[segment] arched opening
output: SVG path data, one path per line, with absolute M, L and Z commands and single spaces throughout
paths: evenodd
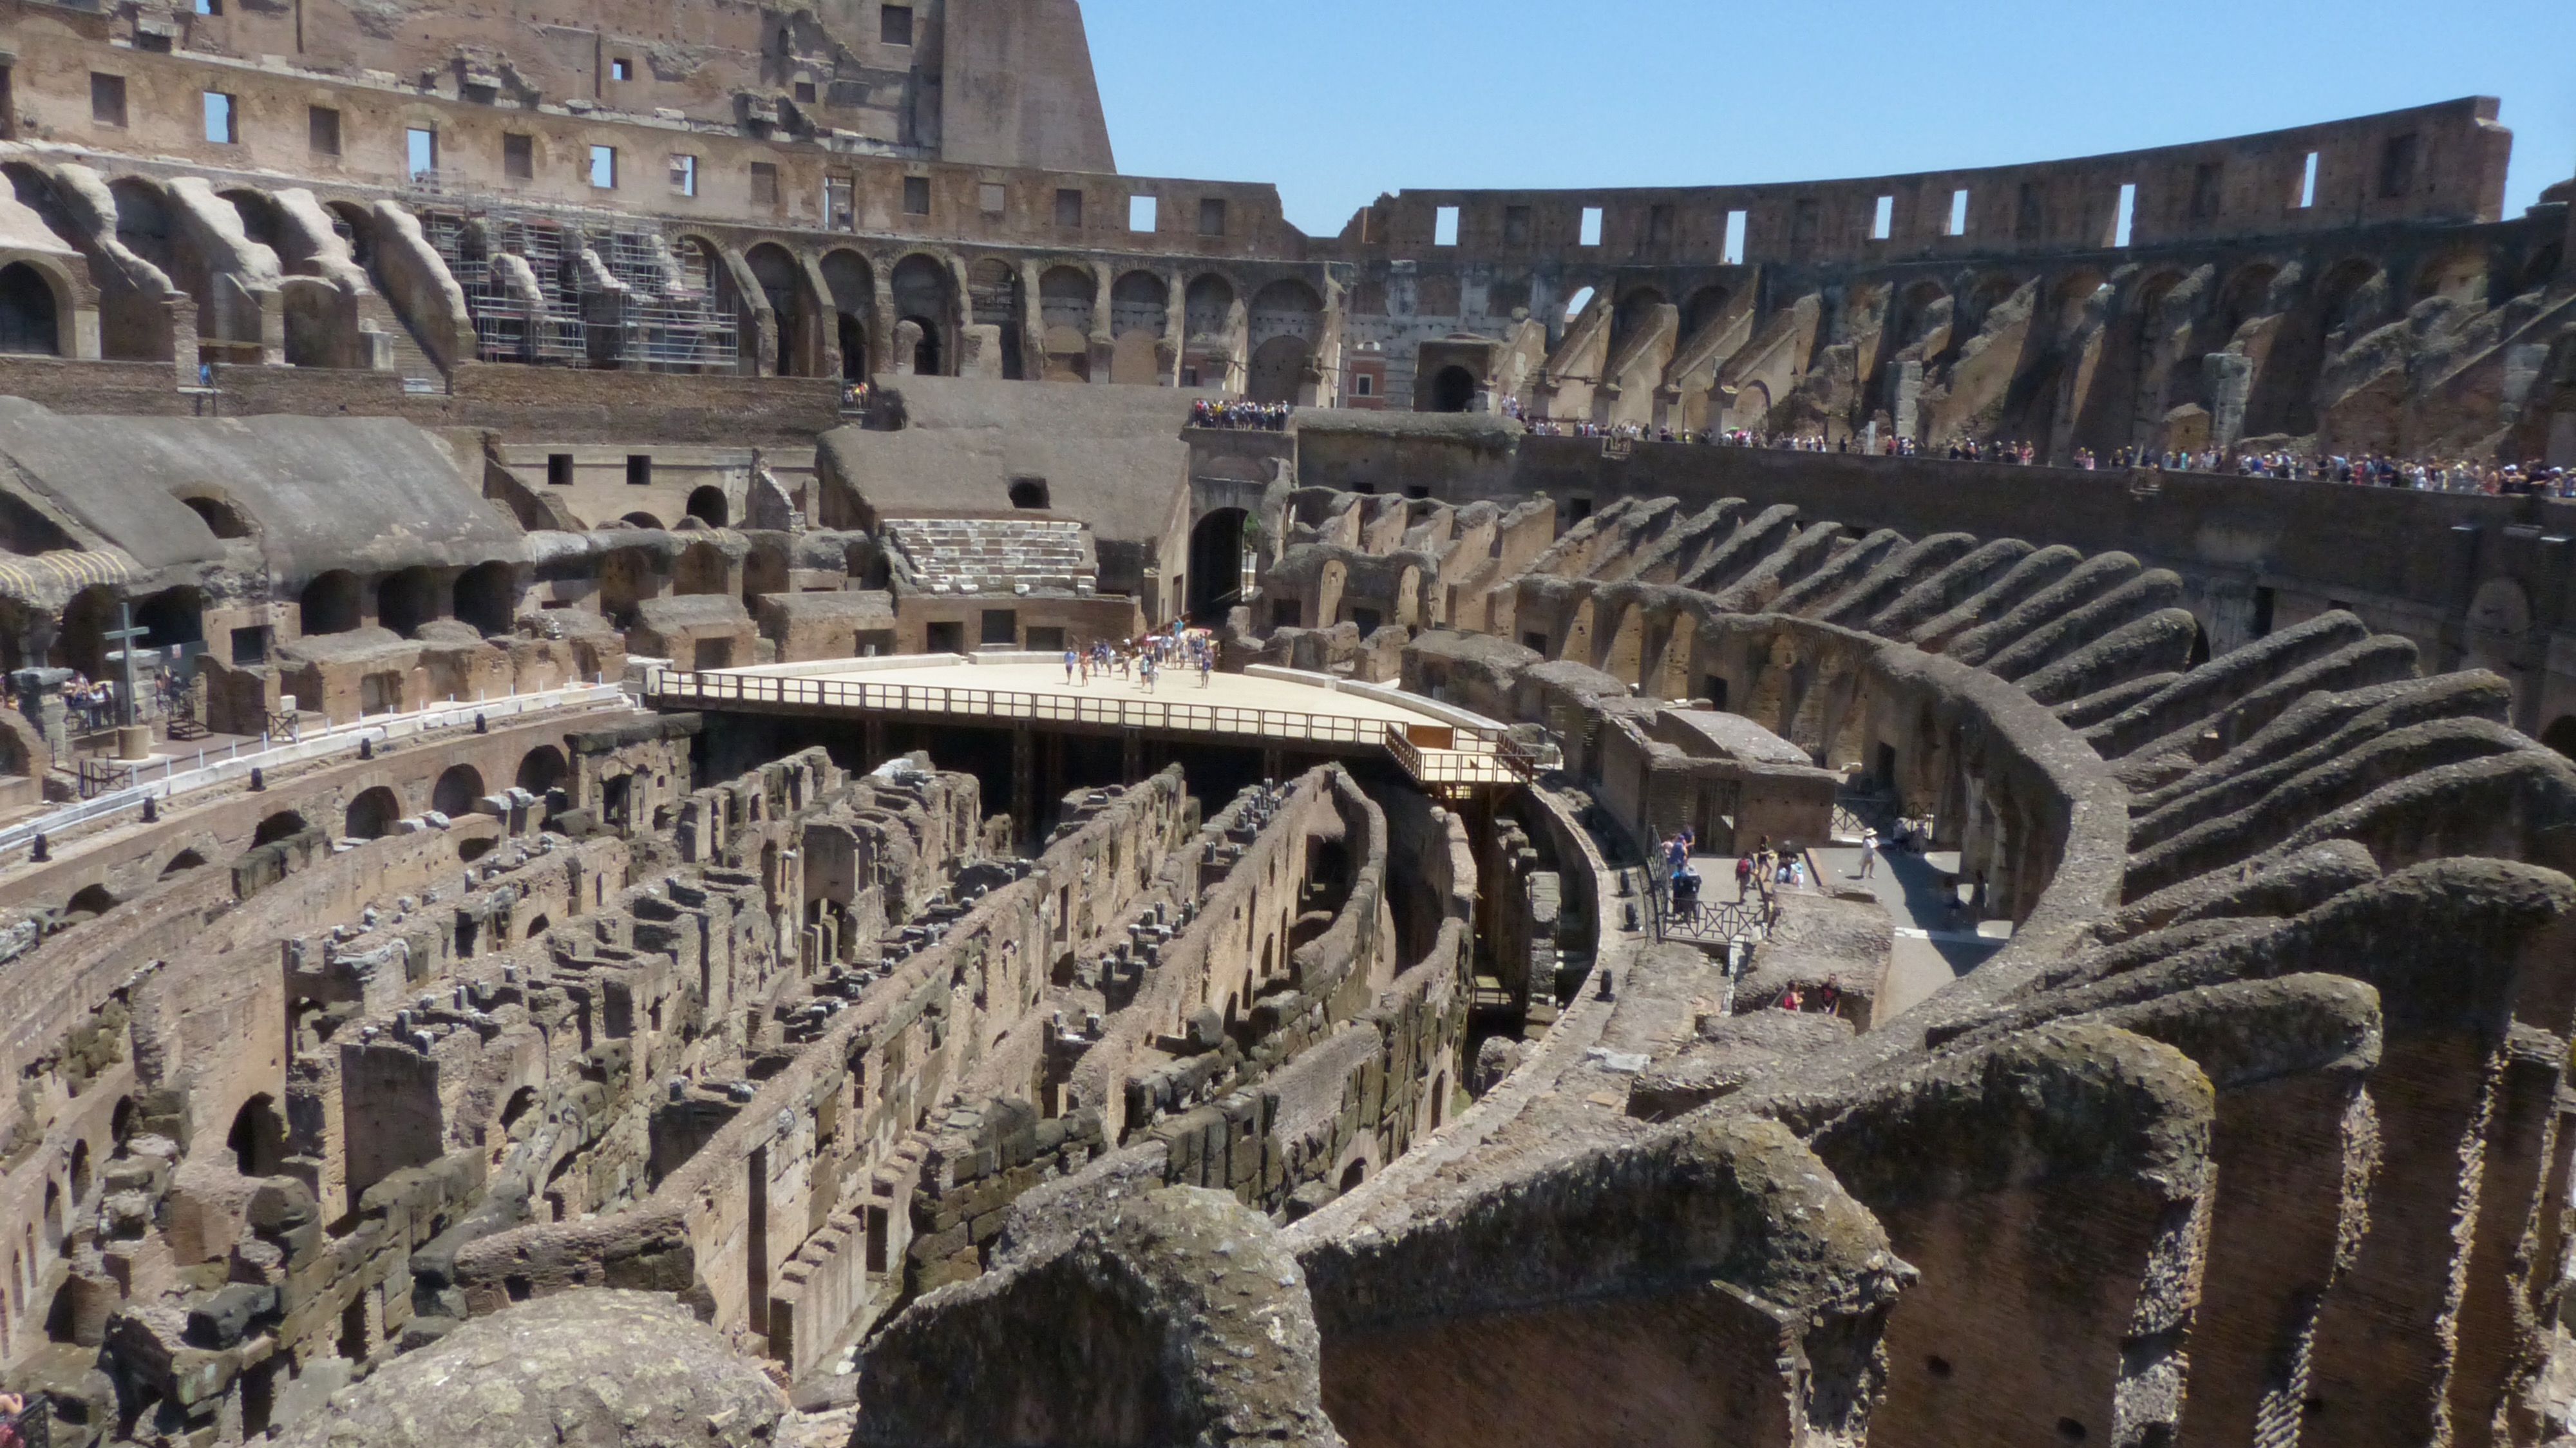
M 570 772 L 563 752 L 554 745 L 542 745 L 524 756 L 517 769 L 515 783 L 518 788 L 540 796 L 560 786 Z
M 1242 560 L 1246 514 L 1242 509 L 1228 508 L 1211 511 L 1193 526 L 1187 580 L 1187 610 L 1192 621 L 1213 625 L 1241 600 Z
M 1346 1167 L 1339 1180 L 1339 1192 L 1346 1193 L 1353 1191 L 1360 1187 L 1366 1179 L 1367 1169 L 1365 1162 L 1355 1160 Z
M 203 521 L 216 538 L 225 540 L 246 538 L 252 535 L 246 516 L 228 501 L 210 496 L 190 496 L 180 500 Z
M 1638 287 L 1621 298 L 1614 315 L 1611 344 L 1613 351 L 1651 322 L 1657 310 L 1668 303 L 1662 292 L 1650 287 Z
M 2212 656 L 2211 646 L 2205 627 L 2195 621 L 2195 631 L 2188 658 L 2187 668 L 2197 668 L 2209 662 Z
M 395 821 L 402 816 L 398 798 L 388 786 L 376 786 L 361 792 L 349 805 L 345 813 L 343 836 L 347 838 L 362 841 L 379 839 L 389 834 Z
M 62 1239 L 64 1219 L 61 1189 L 57 1183 L 48 1178 L 44 1194 L 42 1209 L 46 1244 L 50 1247 L 58 1247 Z
M 201 853 L 192 848 L 184 849 L 170 859 L 161 870 L 160 877 L 165 878 L 203 867 L 207 862 Z
M 1434 411 L 1442 413 L 1464 413 L 1471 409 L 1479 384 L 1473 373 L 1463 366 L 1451 365 L 1441 370 L 1434 378 L 1431 401 Z
M 1721 320 L 1726 314 L 1731 295 L 1727 287 L 1711 286 L 1700 289 L 1692 295 L 1683 310 L 1682 329 L 1685 339 L 1696 337 Z
M 93 679 L 108 678 L 110 671 L 105 656 L 109 648 L 104 635 L 116 626 L 118 597 L 115 589 L 103 586 L 81 589 L 64 608 L 60 631 L 51 650 L 53 665 L 75 669 Z
M 133 610 L 134 623 L 148 631 L 142 641 L 144 648 L 161 651 L 202 643 L 202 595 L 196 588 L 183 586 L 166 590 L 142 601 Z
M 468 764 L 459 764 L 446 769 L 434 783 L 431 808 L 454 819 L 472 813 L 475 805 L 486 793 L 480 771 Z
M 1235 290 L 1225 278 L 1212 274 L 1199 277 L 1192 281 L 1185 294 L 1185 327 L 1192 338 L 1217 338 L 1228 330 L 1235 301 Z
M 437 618 L 440 588 L 436 574 L 428 567 L 413 567 L 400 570 L 381 579 L 378 588 L 378 617 L 381 625 L 407 638 L 415 636 L 421 626 Z
M 1050 508 L 1050 490 L 1045 478 L 1024 477 L 1012 480 L 1007 491 L 1012 508 L 1027 510 L 1045 510 Z
M 534 941 L 551 928 L 549 918 L 543 914 L 534 915 L 527 923 L 523 935 L 523 940 Z
M 113 909 L 118 902 L 103 884 L 93 883 L 75 892 L 66 903 L 59 918 L 67 924 L 94 919 Z
M 453 589 L 453 616 L 487 637 L 511 633 L 518 592 L 513 565 L 493 560 L 468 569 L 458 577 Z
M 770 242 L 750 248 L 744 259 L 773 314 L 775 325 L 775 347 L 772 359 L 775 376 L 805 376 L 809 327 L 805 316 L 803 279 L 795 259 L 782 247 Z
M 350 258 L 360 268 L 372 268 L 374 257 L 374 225 L 372 216 L 361 206 L 345 201 L 324 203 L 333 230 L 349 248 Z
M 847 382 L 861 382 L 869 375 L 871 363 L 867 353 L 867 326 L 875 305 L 873 273 L 864 256 L 843 249 L 824 256 L 820 268 L 835 314 L 834 324 L 842 379 Z
M 131 1096 L 120 1097 L 111 1114 L 111 1155 L 121 1158 L 127 1155 L 129 1143 L 139 1133 L 142 1117 L 139 1105 Z
M 1579 319 L 1591 306 L 1597 294 L 1595 287 L 1583 286 L 1567 299 L 1562 319 L 1564 324 L 1570 325 Z
M 2540 741 L 2547 747 L 2572 760 L 2576 760 L 2576 715 L 2567 715 L 2559 718 L 2544 730 Z
M 234 1155 L 238 1173 L 244 1177 L 264 1178 L 276 1175 L 282 1164 L 285 1133 L 282 1119 L 272 1098 L 262 1092 L 251 1097 L 238 1111 L 228 1134 L 227 1145 Z
M 309 827 L 301 813 L 289 810 L 272 814 L 263 819 L 255 829 L 250 847 L 256 848 L 277 842 L 302 833 Z
M 1250 393 L 1257 401 L 1294 402 L 1306 367 L 1320 335 L 1323 308 L 1321 299 L 1304 281 L 1288 278 L 1272 282 L 1255 295 L 1248 312 L 1248 340 L 1253 350 Z
M 954 314 L 954 280 L 946 266 L 933 257 L 917 254 L 902 258 L 891 275 L 891 291 L 898 319 L 915 323 L 921 334 L 913 352 L 913 371 L 920 375 L 946 375 L 951 350 L 947 319 Z
M 704 485 L 690 492 L 686 502 L 687 515 L 716 528 L 728 526 L 728 500 L 722 488 L 712 485 Z
M 0 268 L 0 353 L 27 355 L 60 355 L 57 300 L 48 279 L 34 266 L 19 261 Z
M 637 510 L 624 515 L 618 520 L 629 527 L 652 530 L 662 530 L 665 526 L 656 516 L 648 512 Z
M 349 632 L 359 627 L 361 619 L 360 586 L 356 574 L 346 570 L 332 570 L 320 575 L 307 584 L 299 596 L 300 632 L 308 636 Z
M 977 262 L 969 273 L 968 298 L 969 321 L 974 325 L 994 327 L 1000 349 L 1000 376 L 1005 380 L 1024 380 L 1027 374 L 1023 353 L 1024 331 L 1021 321 L 1022 288 L 1016 267 L 998 258 L 987 258 Z

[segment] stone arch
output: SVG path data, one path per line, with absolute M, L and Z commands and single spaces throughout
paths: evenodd
M 227 1146 L 234 1154 L 236 1171 L 242 1176 L 257 1179 L 276 1175 L 283 1166 L 285 1137 L 284 1123 L 273 1098 L 264 1092 L 250 1097 L 236 1113 L 227 1136 Z
M 931 254 L 916 252 L 899 259 L 891 274 L 891 288 L 897 320 L 916 324 L 922 333 L 911 360 L 913 372 L 922 375 L 951 375 L 956 354 L 954 318 L 957 313 L 954 278 L 947 264 Z
M 68 1174 L 71 1202 L 76 1206 L 87 1199 L 94 1184 L 90 1145 L 85 1139 L 74 1141 L 69 1157 Z
M 1214 626 L 1241 600 L 1241 577 L 1244 531 L 1248 516 L 1242 508 L 1224 508 L 1210 511 L 1192 526 L 1189 557 L 1187 611 L 1193 621 Z
M 1323 301 L 1302 279 L 1284 278 L 1269 283 L 1256 294 L 1249 309 L 1250 341 L 1256 348 L 1264 342 L 1282 336 L 1293 336 L 1306 343 L 1309 351 L 1317 341 L 1323 314 Z
M 114 909 L 119 902 L 104 884 L 94 882 L 75 892 L 65 903 L 61 915 L 67 921 L 76 918 L 96 918 Z
M 874 360 L 867 355 L 869 328 L 875 313 L 875 286 L 872 266 L 862 254 L 845 248 L 827 253 L 819 264 L 834 312 L 835 340 L 841 355 L 841 375 L 845 381 L 863 381 L 871 372 Z
M 1590 285 L 1584 285 L 1567 298 L 1561 321 L 1569 325 L 1578 320 L 1592 304 L 1597 294 L 1596 288 Z
M 108 677 L 105 633 L 116 625 L 118 592 L 109 586 L 96 585 L 77 592 L 63 610 L 60 629 L 51 648 L 49 661 L 55 666 L 75 669 L 95 679 Z
M 61 334 L 63 318 L 69 310 L 48 274 L 25 261 L 15 261 L 0 267 L 0 353 L 24 355 L 67 355 Z
M 2576 760 L 2576 714 L 2562 715 L 2543 731 L 2539 742 L 2572 760 Z
M 1894 344 L 1890 351 L 1900 352 L 1928 339 L 1934 330 L 1946 322 L 1951 297 L 1947 287 L 1937 280 L 1926 278 L 1910 284 L 1899 295 L 1897 322 L 1889 331 Z
M 462 817 L 473 812 L 475 804 L 487 794 L 480 771 L 471 765 L 459 763 L 442 772 L 433 786 L 431 808 L 452 818 Z
M 256 848 L 280 841 L 302 833 L 309 827 L 301 812 L 293 810 L 282 810 L 264 817 L 256 827 L 251 842 L 251 847 Z
M 2267 261 L 2254 261 L 2246 264 L 2233 273 L 2221 289 L 2217 318 L 2218 323 L 2209 350 L 2214 351 L 2225 347 L 2245 324 L 2268 312 L 2270 292 L 2280 273 L 2279 266 Z
M 1440 370 L 1433 379 L 1430 398 L 1432 411 L 1443 413 L 1464 413 L 1472 408 L 1480 384 L 1473 372 L 1461 365 L 1452 364 Z
M 1146 271 L 1129 271 L 1119 276 L 1113 284 L 1111 296 L 1111 330 L 1114 338 L 1120 339 L 1141 331 L 1156 339 L 1164 338 L 1169 332 L 1170 286 L 1164 278 Z
M 618 521 L 629 527 L 648 530 L 662 530 L 666 527 L 657 516 L 647 511 L 637 510 L 622 515 Z
M 1757 381 L 1743 383 L 1726 409 L 1722 426 L 1759 432 L 1768 430 L 1772 398 L 1766 385 Z
M 1656 287 L 1639 285 L 1622 294 L 1614 311 L 1610 346 L 1614 353 L 1625 341 L 1651 322 L 1656 309 L 1669 304 L 1666 295 Z
M 708 367 L 720 372 L 740 372 L 757 345 L 754 310 L 743 295 L 733 267 L 719 244 L 705 237 L 684 234 L 673 239 L 670 250 L 676 271 L 670 284 L 675 300 L 703 300 L 714 315 L 733 319 L 737 325 L 731 354 L 722 353 L 722 333 L 697 332 L 690 341 L 691 360 L 669 365 Z M 602 328 L 600 337 L 613 340 L 615 332 Z
M 1005 260 L 989 257 L 976 262 L 969 274 L 968 300 L 971 323 L 995 328 L 999 337 L 1001 374 L 1003 380 L 1024 380 L 1027 376 L 1022 318 L 1023 290 L 1018 269 Z
M 159 873 L 162 879 L 203 867 L 207 862 L 204 856 L 194 848 L 187 848 L 178 852 L 167 861 Z
M 728 525 L 729 501 L 723 488 L 713 485 L 703 485 L 691 491 L 686 501 L 686 513 L 711 527 L 722 528 Z
M 1220 274 L 1207 273 L 1195 278 L 1188 286 L 1185 296 L 1185 328 L 1191 338 L 1220 338 L 1228 329 L 1237 293 L 1230 281 Z
M 1044 331 L 1044 381 L 1090 381 L 1090 339 L 1096 320 L 1096 278 L 1087 270 L 1070 266 L 1048 268 L 1040 277 L 1040 316 Z
M 2463 301 L 2480 300 L 2487 284 L 2489 264 L 2485 249 L 2472 245 L 2459 245 L 2441 252 L 2429 258 L 2417 268 L 2409 292 L 2410 300 L 2419 302 L 2438 296 L 2447 296 Z
M 203 643 L 203 595 L 196 587 L 182 585 L 154 594 L 138 603 L 133 610 L 133 622 L 148 631 L 141 642 L 144 647 L 159 651 Z
M 366 208 L 349 200 L 324 202 L 324 210 L 333 230 L 350 249 L 351 259 L 359 268 L 373 270 L 376 248 L 374 216 Z
M 773 355 L 768 359 L 777 376 L 813 376 L 819 369 L 816 305 L 811 285 L 796 257 L 776 242 L 762 242 L 747 250 L 743 259 L 772 314 L 775 333 Z
M 519 788 L 540 796 L 564 784 L 571 771 L 561 748 L 550 744 L 536 747 L 524 755 L 515 772 L 515 784 Z
M 407 638 L 416 637 L 421 626 L 438 619 L 441 588 L 437 572 L 426 566 L 413 566 L 385 576 L 378 583 L 378 617 L 381 625 Z
M 209 492 L 200 492 L 180 497 L 179 501 L 197 515 L 218 540 L 246 539 L 254 535 L 255 525 L 248 515 L 228 498 Z
M 1685 339 L 1696 337 L 1724 319 L 1733 296 L 1727 287 L 1711 284 L 1692 293 L 1682 310 L 1682 334 Z
M 363 841 L 383 838 L 391 832 L 393 824 L 403 816 L 399 799 L 389 786 L 374 786 L 358 794 L 347 807 L 344 816 L 343 837 Z
M 344 569 L 327 571 L 311 580 L 299 594 L 300 632 L 306 636 L 341 633 L 354 630 L 362 624 L 360 582 L 353 572 Z
M 452 615 L 487 637 L 506 635 L 511 631 L 516 612 L 518 586 L 515 567 L 507 562 L 495 560 L 473 566 L 459 575 L 452 589 Z

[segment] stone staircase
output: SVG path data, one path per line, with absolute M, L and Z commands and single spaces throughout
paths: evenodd
M 888 520 L 884 530 L 920 582 L 931 592 L 986 593 L 1026 588 L 1089 591 L 1097 582 L 1096 556 L 1083 523 L 1073 520 L 929 518 Z

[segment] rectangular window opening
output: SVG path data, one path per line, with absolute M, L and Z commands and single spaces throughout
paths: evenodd
M 1600 207 L 1584 207 L 1581 214 L 1579 244 L 1588 247 L 1602 245 L 1604 229 L 1604 209 Z
M 1150 233 L 1158 230 L 1158 198 L 1147 195 L 1132 195 L 1129 200 L 1128 228 L 1131 232 Z
M 989 217 L 999 217 L 1004 215 L 1007 209 L 1008 189 L 1003 183 L 979 183 L 978 193 L 979 209 L 982 215 Z
M 931 184 L 928 176 L 908 176 L 904 178 L 903 197 L 904 214 L 911 216 L 928 216 L 931 210 Z
M 839 174 L 825 176 L 823 188 L 823 211 L 826 227 L 833 230 L 855 230 L 855 178 L 849 175 Z
M 2305 154 L 2295 208 L 2303 210 L 2314 208 L 2316 197 L 2319 166 L 2319 152 L 2310 151 Z
M 547 481 L 550 486 L 570 486 L 574 481 L 574 456 L 570 454 L 549 454 L 547 460 Z
M 669 157 L 669 180 L 671 188 L 675 193 L 686 196 L 698 195 L 697 157 L 689 154 L 674 154 Z
M 1353 380 L 1355 397 L 1369 397 L 1374 395 L 1374 375 L 1367 373 L 1355 373 Z
M 316 155 L 336 157 L 341 154 L 341 115 L 337 109 L 317 106 L 308 107 L 308 130 L 309 148 Z
M 224 13 L 222 0 L 194 0 L 193 10 L 196 14 L 206 16 L 220 16 Z
M 518 180 L 532 180 L 534 175 L 533 136 L 525 133 L 503 133 L 504 174 L 506 178 Z
M 1019 641 L 1016 610 L 983 610 L 979 618 L 979 645 L 987 647 L 1011 647 Z
M 1952 237 L 1963 237 L 1967 234 L 1970 193 L 1967 188 L 1957 188 L 1952 191 L 1944 235 Z
M 1894 196 L 1883 195 L 1876 198 L 1870 239 L 1877 241 L 1889 240 L 1892 235 Z
M 611 62 L 611 80 L 625 81 L 633 78 L 632 61 L 625 58 L 613 58 Z
M 409 174 L 415 178 L 434 174 L 437 168 L 437 138 L 434 130 L 414 127 L 406 130 L 406 161 Z
M 617 189 L 617 154 L 614 147 L 594 144 L 588 148 L 588 184 L 594 189 Z
M 1077 229 L 1083 225 L 1084 207 L 1084 196 L 1081 190 L 1074 188 L 1060 188 L 1055 192 L 1054 209 L 1055 224 L 1060 228 Z
M 750 199 L 755 204 L 775 206 L 779 199 L 779 180 L 776 164 L 767 162 L 751 162 L 749 168 Z
M 908 47 L 914 44 L 914 8 L 909 5 L 889 5 L 880 6 L 880 38 L 883 45 Z
M 1437 207 L 1435 213 L 1434 246 L 1453 247 L 1459 244 L 1460 208 L 1453 205 Z
M 795 102 L 802 105 L 814 105 L 818 99 L 818 91 L 815 83 L 809 80 L 800 80 L 793 83 L 792 94 Z
M 2133 182 L 2122 184 L 2120 188 L 2111 245 L 2118 248 L 2131 246 L 2138 186 Z
M 91 73 L 91 92 L 93 120 L 97 124 L 120 127 L 127 125 L 126 87 L 124 76 L 101 73 Z
M 203 93 L 203 114 L 205 140 L 218 144 L 234 144 L 238 142 L 235 98 L 223 92 L 208 91 Z
M 1745 259 L 1748 212 L 1738 208 L 1727 213 L 1722 256 L 1725 265 L 1742 265 Z
M 629 455 L 626 459 L 626 480 L 629 486 L 650 486 L 653 480 L 653 460 L 651 455 Z

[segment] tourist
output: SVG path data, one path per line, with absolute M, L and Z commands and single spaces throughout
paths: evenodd
M 1741 904 L 1745 901 L 1749 887 L 1752 885 L 1756 868 L 1753 858 L 1749 855 L 1738 858 L 1735 869 L 1736 882 L 1738 891 L 1736 903 Z
M 1877 856 L 1879 842 L 1874 830 L 1865 830 L 1859 846 L 1859 870 L 1856 878 L 1868 879 L 1873 877 Z
M 1066 684 L 1070 687 L 1076 683 L 1078 663 L 1078 654 L 1074 648 L 1068 646 L 1063 655 L 1063 663 Z

